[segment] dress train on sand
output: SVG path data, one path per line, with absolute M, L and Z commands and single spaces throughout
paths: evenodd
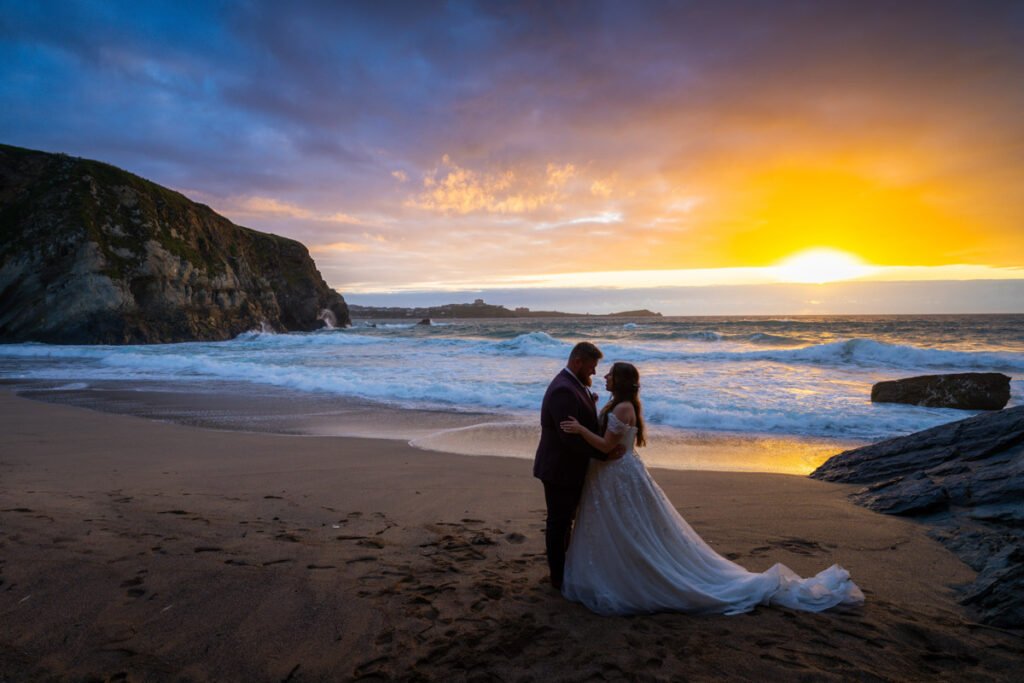
M 605 463 L 591 461 L 568 554 L 562 592 L 566 598 L 581 603 L 596 613 L 610 615 L 640 614 L 667 611 L 732 614 L 747 612 L 759 605 L 779 605 L 804 611 L 821 611 L 839 605 L 852 606 L 862 604 L 865 598 L 846 570 L 835 564 L 811 578 L 803 578 L 781 563 L 761 573 L 750 572 L 715 552 L 685 521 L 650 475 L 633 448 L 637 432 L 610 413 L 608 429 L 614 433 L 626 432 L 623 441 L 629 450 L 622 458 Z

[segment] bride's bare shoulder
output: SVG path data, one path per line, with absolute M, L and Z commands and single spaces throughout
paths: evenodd
M 629 402 L 624 401 L 615 406 L 612 412 L 620 421 L 628 425 L 633 426 L 636 421 L 636 413 L 633 405 Z

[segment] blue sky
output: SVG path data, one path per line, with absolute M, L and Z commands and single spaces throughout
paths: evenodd
M 1024 148 L 1024 2 L 557 2 L 68 2 L 0 2 L 0 142 L 103 160 L 183 192 L 243 225 L 296 238 L 308 245 L 327 281 L 353 300 L 412 301 L 412 291 L 441 291 L 439 298 L 512 290 L 523 305 L 557 304 L 559 291 L 600 288 L 610 272 L 620 293 L 634 281 L 670 288 L 694 280 L 679 273 L 720 273 L 703 284 L 749 286 L 787 257 L 813 247 L 838 250 L 876 268 L 867 279 L 1024 279 L 1024 196 L 1018 191 Z M 756 308 L 793 305 L 764 285 Z M 987 294 L 973 303 L 976 309 L 994 305 Z M 966 288 L 966 302 L 983 290 Z

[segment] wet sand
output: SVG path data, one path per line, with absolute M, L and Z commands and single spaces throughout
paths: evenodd
M 787 475 L 655 470 L 653 475 L 689 522 L 719 551 L 755 571 L 780 561 L 807 575 L 836 562 L 848 568 L 868 598 L 862 609 L 813 615 L 768 607 L 735 617 L 698 617 L 676 614 L 623 618 L 598 617 L 548 588 L 543 553 L 543 496 L 527 460 L 425 452 L 397 440 L 294 436 L 212 430 L 29 400 L 0 392 L 0 680 L 535 680 L 1015 680 L 1024 657 L 1021 635 L 974 624 L 955 602 L 950 586 L 970 579 L 973 573 L 915 524 L 854 507 L 844 499 L 848 488 Z
M 486 455 L 532 459 L 540 431 L 536 414 L 471 411 L 455 411 L 451 405 L 440 409 L 382 404 L 352 397 L 313 392 L 300 392 L 280 387 L 239 382 L 181 381 L 172 383 L 147 380 L 68 382 L 34 380 L 0 380 L 0 387 L 8 387 L 29 398 L 119 414 L 127 414 L 207 428 L 294 435 L 400 439 L 424 450 L 467 455 Z M 652 425 L 642 455 L 649 465 L 671 469 L 809 474 L 833 454 L 868 444 L 864 442 L 786 435 L 684 430 Z

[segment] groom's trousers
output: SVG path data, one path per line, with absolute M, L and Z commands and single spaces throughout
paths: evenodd
M 547 509 L 546 534 L 546 553 L 549 566 L 552 586 L 561 589 L 564 573 L 566 554 L 571 536 L 572 525 L 582 492 L 582 483 L 577 486 L 563 486 L 543 482 Z

